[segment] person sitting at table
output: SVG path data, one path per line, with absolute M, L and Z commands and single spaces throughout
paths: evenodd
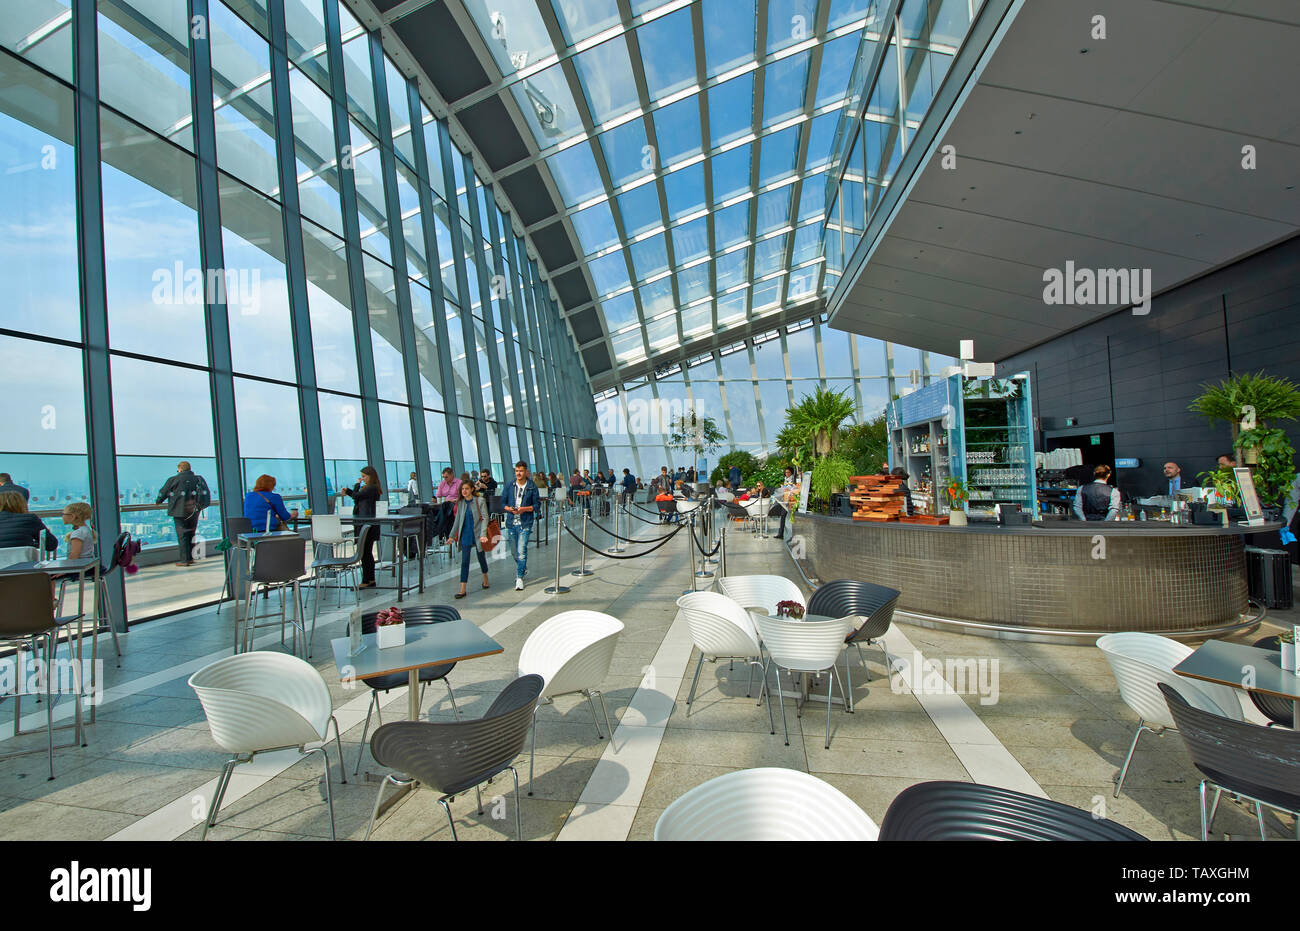
M 455 480 L 455 473 L 449 466 L 442 470 L 440 483 L 436 492 L 436 499 L 440 510 L 437 527 L 437 534 L 441 544 L 447 543 L 454 517 L 455 500 L 458 494 L 459 483 Z
M 0 549 L 15 547 L 30 547 L 52 552 L 57 550 L 58 541 L 38 516 L 29 512 L 26 499 L 16 492 L 2 492 L 0 496 Z
M 909 517 L 914 515 L 914 505 L 910 485 L 910 477 L 903 467 L 896 467 L 890 474 L 891 476 L 902 480 L 902 486 L 904 493 L 905 507 L 906 513 Z
M 490 470 L 485 468 L 479 472 L 478 479 L 474 485 L 476 492 L 489 496 L 495 494 L 498 487 L 498 482 L 491 475 Z
M 68 545 L 67 559 L 95 558 L 97 554 L 96 542 L 97 536 L 91 524 L 93 511 L 89 503 L 83 501 L 71 502 L 65 507 L 61 516 L 63 523 L 72 529 L 66 534 Z
M 660 523 L 666 523 L 671 522 L 677 515 L 672 494 L 665 488 L 658 490 L 654 498 L 660 513 Z
M 343 494 L 352 498 L 354 503 L 354 516 L 358 518 L 374 518 L 376 514 L 376 503 L 384 495 L 376 469 L 367 465 L 361 469 L 361 477 L 358 483 L 351 488 L 343 488 Z M 375 561 L 374 548 L 378 534 L 377 530 L 366 534 L 366 524 L 357 529 L 357 540 L 366 539 L 366 545 L 362 552 L 362 581 L 357 588 L 372 588 L 376 587 L 375 576 Z
M 487 504 L 483 496 L 475 494 L 475 486 L 468 482 L 461 484 L 455 507 L 455 515 L 451 535 L 461 553 L 460 588 L 454 597 L 458 599 L 466 596 L 471 553 L 476 553 L 483 578 L 482 589 L 489 589 L 488 566 L 483 548 L 489 541 L 487 535 L 488 521 Z
M 246 494 L 243 506 L 244 517 L 249 519 L 255 532 L 267 532 L 288 529 L 288 522 L 297 518 L 298 512 L 296 508 L 291 511 L 286 509 L 281 495 L 275 493 L 276 478 L 267 474 L 261 474 L 256 480 L 253 490 Z

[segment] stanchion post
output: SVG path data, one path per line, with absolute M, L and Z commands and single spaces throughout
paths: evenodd
M 614 521 L 614 538 L 611 546 L 605 551 L 612 554 L 625 552 L 625 548 L 617 537 L 620 533 L 618 517 L 621 511 L 625 509 L 626 505 L 623 501 L 623 495 L 619 494 L 617 501 L 611 496 L 612 514 Z M 624 535 L 630 537 L 630 516 L 624 519 L 624 523 L 629 525 L 628 532 Z
M 709 568 L 707 558 L 702 552 L 698 571 L 695 572 L 695 578 L 700 579 L 711 579 L 714 577 Z M 692 524 L 691 528 L 692 534 L 692 547 L 696 547 L 696 542 L 694 536 L 694 517 L 701 509 L 697 507 L 692 513 Z
M 571 570 L 571 575 L 579 577 L 593 575 L 594 571 L 587 568 L 585 564 L 585 557 L 587 550 L 586 543 L 589 511 L 584 510 L 582 535 L 582 543 L 579 569 Z
M 693 534 L 694 514 L 692 513 L 689 520 L 688 532 L 693 537 L 687 540 L 688 552 L 690 559 L 690 567 L 691 587 L 682 592 L 683 595 L 693 593 L 697 591 L 696 583 L 695 556 Z
M 725 521 L 721 527 L 720 546 L 720 572 L 724 578 L 727 574 L 726 547 L 726 540 L 727 530 Z
M 557 530 L 555 576 L 555 580 L 554 585 L 546 588 L 544 592 L 548 594 L 562 594 L 570 591 L 569 587 L 560 585 L 562 537 L 563 529 L 563 515 L 557 512 L 556 518 L 557 524 Z

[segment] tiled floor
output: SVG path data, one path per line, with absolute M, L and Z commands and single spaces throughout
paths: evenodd
M 790 746 L 757 703 L 758 685 L 746 698 L 746 666 L 706 663 L 691 713 L 684 704 L 697 658 L 674 601 L 690 585 L 685 536 L 635 561 L 592 557 L 593 576 L 564 578 L 572 592 L 558 597 L 542 593 L 555 558 L 553 549 L 532 550 L 530 585 L 515 593 L 507 561 L 491 562 L 492 588 L 453 602 L 457 581 L 445 559 L 430 564 L 426 593 L 415 602 L 451 603 L 504 644 L 504 654 L 460 664 L 450 676 L 463 715 L 480 715 L 514 674 L 521 646 L 533 628 L 560 611 L 585 608 L 609 612 L 627 624 L 604 687 L 615 740 L 598 739 L 585 700 L 565 697 L 540 712 L 532 797 L 522 800 L 523 831 L 527 839 L 648 838 L 661 811 L 685 790 L 729 770 L 779 765 L 812 772 L 848 794 L 878 823 L 895 794 L 913 783 L 933 779 L 980 780 L 1010 785 L 1105 814 L 1153 839 L 1198 837 L 1197 778 L 1177 735 L 1143 738 L 1121 799 L 1111 798 L 1112 785 L 1137 719 L 1120 701 L 1109 669 L 1097 649 L 991 640 L 897 624 L 886 642 L 892 654 L 997 661 L 998 701 L 913 694 L 897 675 L 889 679 L 880 649 L 863 651 L 870 682 L 853 652 L 853 715 L 832 709 L 830 750 L 824 749 L 825 704 L 813 703 L 800 718 L 787 700 Z M 0 761 L 0 839 L 198 838 L 202 813 L 226 757 L 215 745 L 187 679 L 193 671 L 230 652 L 232 613 L 206 609 L 137 626 L 129 636 L 120 671 L 113 665 L 111 641 L 104 639 L 106 692 L 86 747 L 57 751 L 54 782 L 41 753 Z M 320 758 L 285 750 L 238 768 L 212 839 L 328 839 Z M 328 683 L 342 727 L 347 784 L 340 784 L 334 747 L 329 748 L 338 837 L 361 839 L 377 792 L 363 773 L 381 771 L 359 744 L 369 691 L 342 687 L 330 659 L 329 639 L 342 635 L 347 613 L 329 609 L 318 620 L 313 661 Z M 504 839 L 514 836 L 514 799 L 508 774 L 484 790 L 482 816 L 470 794 L 452 805 L 461 839 Z M 451 839 L 434 792 L 422 787 L 395 805 L 376 825 L 376 839 Z M 728 536 L 729 571 L 798 575 L 780 543 L 734 532 Z M 1253 816 L 1241 805 L 1224 801 L 1215 833 L 1249 837 L 1256 831 Z M 0 752 L 43 744 L 43 734 L 12 738 L 13 699 L 0 701 Z M 453 719 L 445 688 L 435 682 L 424 697 L 423 713 L 432 720 Z M 379 697 L 388 721 L 405 715 L 405 689 Z M 1291 820 L 1268 815 L 1273 837 L 1295 837 Z M 43 724 L 43 708 L 26 701 L 27 725 Z M 655 537 L 658 526 L 633 522 L 635 537 Z M 565 570 L 576 565 L 577 550 L 566 539 Z M 387 605 L 392 596 L 369 592 L 367 605 Z M 267 633 L 259 645 L 278 650 L 278 636 Z M 528 753 L 520 759 L 520 781 L 528 779 Z M 601 550 L 609 543 L 593 528 L 592 543 Z M 55 713 L 70 713 L 66 699 Z

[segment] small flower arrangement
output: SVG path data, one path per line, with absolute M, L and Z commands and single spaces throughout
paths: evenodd
M 778 617 L 787 617 L 791 619 L 799 620 L 803 618 L 805 613 L 805 607 L 798 602 L 793 600 L 784 600 L 777 603 L 776 610 Z
M 379 649 L 405 645 L 405 621 L 401 608 L 392 607 L 381 611 L 376 615 L 375 630 Z
M 954 477 L 949 479 L 945 487 L 945 491 L 949 501 L 954 507 L 958 507 L 968 501 L 969 497 L 968 491 L 962 479 L 958 477 Z

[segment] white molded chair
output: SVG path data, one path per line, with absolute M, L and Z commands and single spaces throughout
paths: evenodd
M 330 814 L 332 840 L 335 832 L 328 757 L 325 747 L 331 722 L 334 726 L 342 783 L 347 782 L 343 767 L 339 727 L 333 713 L 331 697 L 325 681 L 312 665 L 296 657 L 276 652 L 252 651 L 221 659 L 194 673 L 188 681 L 202 704 L 214 742 L 235 756 L 224 765 L 203 829 L 201 840 L 214 823 L 235 765 L 250 762 L 257 753 L 292 748 L 304 753 L 321 753 L 324 763 L 325 791 Z
M 846 625 L 843 619 L 831 619 L 819 621 L 794 620 L 787 618 L 770 617 L 758 612 L 752 612 L 760 637 L 769 657 L 769 663 L 777 666 L 777 689 L 785 732 L 785 744 L 789 745 L 788 725 L 785 718 L 780 680 L 780 669 L 800 674 L 820 674 L 829 670 L 835 682 L 839 681 L 837 662 L 845 644 Z M 830 718 L 832 690 L 828 679 L 827 710 L 825 748 L 829 749 Z M 847 693 L 841 682 L 840 689 L 846 712 L 848 708 Z M 766 683 L 767 663 L 764 667 L 764 683 Z M 767 697 L 770 714 L 770 689 Z
M 676 508 L 679 514 L 685 515 L 689 515 L 701 507 L 702 501 L 697 499 L 695 500 L 688 500 L 683 498 L 675 499 Z
M 375 502 L 375 517 L 385 517 L 389 515 L 389 502 L 382 500 Z
M 613 733 L 603 695 L 598 687 L 608 675 L 617 641 L 625 625 L 611 615 L 589 610 L 574 610 L 559 613 L 541 624 L 530 634 L 521 650 L 518 669 L 518 676 L 539 674 L 545 682 L 537 707 L 562 695 L 580 693 L 586 696 L 599 739 L 603 739 L 596 714 L 593 693 L 600 698 L 602 710 L 611 738 Z M 532 792 L 537 724 L 534 710 L 530 755 L 529 796 Z
M 1240 702 L 1231 688 L 1213 683 L 1190 679 L 1173 672 L 1173 667 L 1195 651 L 1187 645 L 1163 636 L 1140 632 L 1124 632 L 1101 636 L 1096 643 L 1109 663 L 1118 685 L 1121 699 L 1141 718 L 1117 780 L 1114 797 L 1119 796 L 1140 736 L 1145 730 L 1157 734 L 1176 728 L 1167 704 L 1157 684 L 1163 682 L 1181 694 L 1191 706 L 1237 721 L 1244 720 Z
M 322 546 L 330 546 L 330 556 L 336 556 L 340 555 L 334 548 L 347 543 L 355 543 L 354 529 L 350 526 L 344 527 L 341 521 L 341 515 L 335 514 L 313 514 L 311 518 L 311 525 L 313 549 L 316 556 L 320 555 L 316 548 Z
M 831 785 L 805 772 L 782 768 L 755 768 L 728 773 L 703 783 L 678 798 L 661 814 L 655 826 L 654 841 L 873 841 L 878 839 L 878 827 L 856 803 Z
M 746 696 L 751 697 L 752 675 L 754 667 L 763 668 L 762 651 L 754 623 L 748 612 L 732 598 L 715 592 L 700 591 L 684 595 L 677 600 L 677 605 L 685 617 L 695 646 L 701 653 L 687 700 L 687 712 L 689 716 L 703 662 L 707 657 L 712 663 L 721 658 L 742 659 L 750 667 L 747 682 Z
M 560 487 L 554 490 L 554 502 L 557 507 L 561 509 L 565 509 L 568 500 L 567 489 L 563 487 Z
M 733 599 L 746 609 L 761 610 L 769 614 L 775 614 L 777 604 L 784 600 L 793 600 L 806 607 L 807 601 L 798 585 L 790 579 L 776 575 L 731 575 L 718 578 L 717 587 L 719 592 Z

